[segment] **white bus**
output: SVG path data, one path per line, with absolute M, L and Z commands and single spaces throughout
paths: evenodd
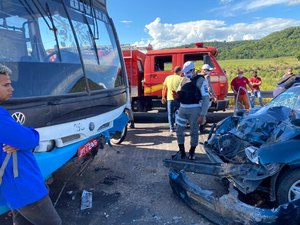
M 44 177 L 46 179 L 55 171 L 75 157 L 88 157 L 90 151 L 96 149 L 107 142 L 114 136 L 126 133 L 128 118 L 126 111 L 130 109 L 128 82 L 118 38 L 111 19 L 108 14 L 105 0 L 0 0 L 0 63 L 9 67 L 12 71 L 12 84 L 14 88 L 13 98 L 1 106 L 8 109 L 16 120 L 24 125 L 36 128 L 40 134 L 40 145 L 33 150 Z

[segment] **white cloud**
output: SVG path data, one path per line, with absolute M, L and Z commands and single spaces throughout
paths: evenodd
M 287 3 L 288 5 L 290 1 L 291 2 L 292 1 L 282 0 L 255 0 L 253 1 L 249 1 L 247 5 L 246 3 L 246 9 L 250 10 L 257 9 L 265 7 L 268 7 L 274 5 Z
M 223 4 L 227 4 L 232 2 L 234 0 L 220 0 L 220 3 Z
M 289 0 L 288 3 L 289 5 L 293 5 L 300 4 L 300 0 Z
M 120 23 L 129 24 L 133 22 L 134 21 L 123 20 L 119 22 L 122 22 Z
M 300 0 L 248 0 L 238 1 L 238 4 L 233 1 L 226 1 L 224 0 L 220 3 L 227 3 L 223 6 L 219 8 L 214 10 L 214 11 L 218 11 L 223 12 L 230 16 L 234 14 L 235 12 L 246 11 L 244 12 L 251 11 L 255 11 L 257 10 L 275 5 L 284 4 L 291 6 L 292 5 L 300 4 Z
M 273 32 L 278 31 L 293 26 L 300 26 L 300 20 L 277 18 L 267 18 L 249 24 L 243 23 L 239 23 L 227 26 L 223 20 L 203 20 L 174 24 L 162 24 L 160 18 L 156 18 L 154 21 L 145 26 L 145 29 L 151 38 L 148 40 L 141 40 L 140 42 L 136 42 L 135 45 L 141 46 L 142 45 L 146 45 L 150 43 L 156 49 L 171 47 L 202 41 L 206 42 L 209 41 L 225 41 L 248 40 L 259 39 Z

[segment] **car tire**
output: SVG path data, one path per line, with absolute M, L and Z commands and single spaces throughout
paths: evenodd
M 278 182 L 276 194 L 278 204 L 280 205 L 294 200 L 300 198 L 300 169 L 295 169 L 297 170 L 290 170 L 280 175 Z
M 112 144 L 120 144 L 125 140 L 127 133 L 127 125 L 126 125 L 121 132 L 117 132 L 116 134 L 112 136 L 110 141 L 111 141 Z

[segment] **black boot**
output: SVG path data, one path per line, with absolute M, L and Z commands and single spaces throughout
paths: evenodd
M 195 160 L 195 151 L 196 147 L 192 146 L 191 147 L 189 151 L 189 155 L 188 159 L 193 160 Z
M 186 156 L 184 144 L 180 144 L 178 145 L 179 147 L 179 151 L 174 155 L 172 155 L 172 159 L 181 159 L 179 158 L 184 159 Z

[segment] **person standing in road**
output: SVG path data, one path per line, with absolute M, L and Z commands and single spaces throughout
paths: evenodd
M 258 77 L 257 72 L 258 71 L 254 71 L 251 78 L 250 77 L 249 81 L 253 88 L 253 92 L 251 96 L 251 106 L 254 107 L 255 103 L 255 98 L 257 97 L 259 101 L 260 105 L 260 106 L 264 106 L 264 104 L 262 98 L 260 88 L 261 83 L 262 85 L 262 81 L 260 77 Z
M 189 122 L 190 126 L 190 134 L 191 138 L 190 143 L 190 147 L 188 159 L 193 160 L 195 159 L 195 150 L 198 145 L 199 135 L 198 136 L 199 125 L 203 123 L 209 107 L 209 99 L 208 84 L 206 79 L 202 75 L 198 75 L 195 71 L 195 66 L 193 62 L 187 61 L 183 66 L 182 72 L 184 73 L 184 77 L 179 86 L 177 92 L 174 92 L 175 99 L 179 99 L 180 105 L 176 118 L 177 130 L 176 128 L 177 139 L 179 150 L 176 155 L 173 156 L 173 158 L 180 158 L 182 159 L 186 157 L 184 142 L 185 142 L 185 133 L 184 133 L 187 122 Z
M 32 151 L 39 143 L 39 133 L 32 128 L 26 127 L 18 123 L 13 119 L 8 111 L 0 106 L 0 142 L 1 146 L 0 153 L 0 205 L 6 205 L 12 210 L 13 216 L 13 225 L 61 225 L 62 222 L 53 205 L 50 198 L 41 173 Z M 0 64 L 0 103 L 8 100 L 12 95 L 14 89 L 11 84 L 11 70 L 7 67 Z
M 201 69 L 200 75 L 203 75 L 206 79 L 208 81 L 208 85 L 210 98 L 211 98 L 213 102 L 216 102 L 217 100 L 217 96 L 212 86 L 211 81 L 210 74 L 213 69 L 209 64 L 204 64 Z
M 177 66 L 174 69 L 174 74 L 166 77 L 164 83 L 163 82 L 162 97 L 162 104 L 164 104 L 167 102 L 168 121 L 169 125 L 170 132 L 176 131 L 175 130 L 175 113 L 176 111 L 179 107 L 179 102 L 173 98 L 173 91 L 176 91 L 182 79 L 181 74 L 181 67 Z
M 243 106 L 244 104 L 245 109 L 249 109 L 250 107 L 250 106 L 247 94 L 246 96 L 247 84 L 252 91 L 252 86 L 249 81 L 244 75 L 243 71 L 239 69 L 237 77 L 234 78 L 231 82 L 231 89 L 234 91 L 235 101 L 237 97 L 238 91 L 239 93 L 238 100 Z M 241 87 L 242 87 L 241 90 L 240 87 Z M 239 88 L 240 90 L 240 93 L 239 90 Z
M 208 88 L 210 100 L 209 108 L 211 106 L 211 102 L 216 102 L 217 100 L 217 96 L 212 86 L 211 81 L 210 74 L 213 69 L 209 64 L 204 64 L 201 69 L 200 75 L 204 76 L 208 83 Z M 201 123 L 199 127 L 200 133 L 204 133 L 205 129 L 206 117 L 205 117 L 202 124 Z

